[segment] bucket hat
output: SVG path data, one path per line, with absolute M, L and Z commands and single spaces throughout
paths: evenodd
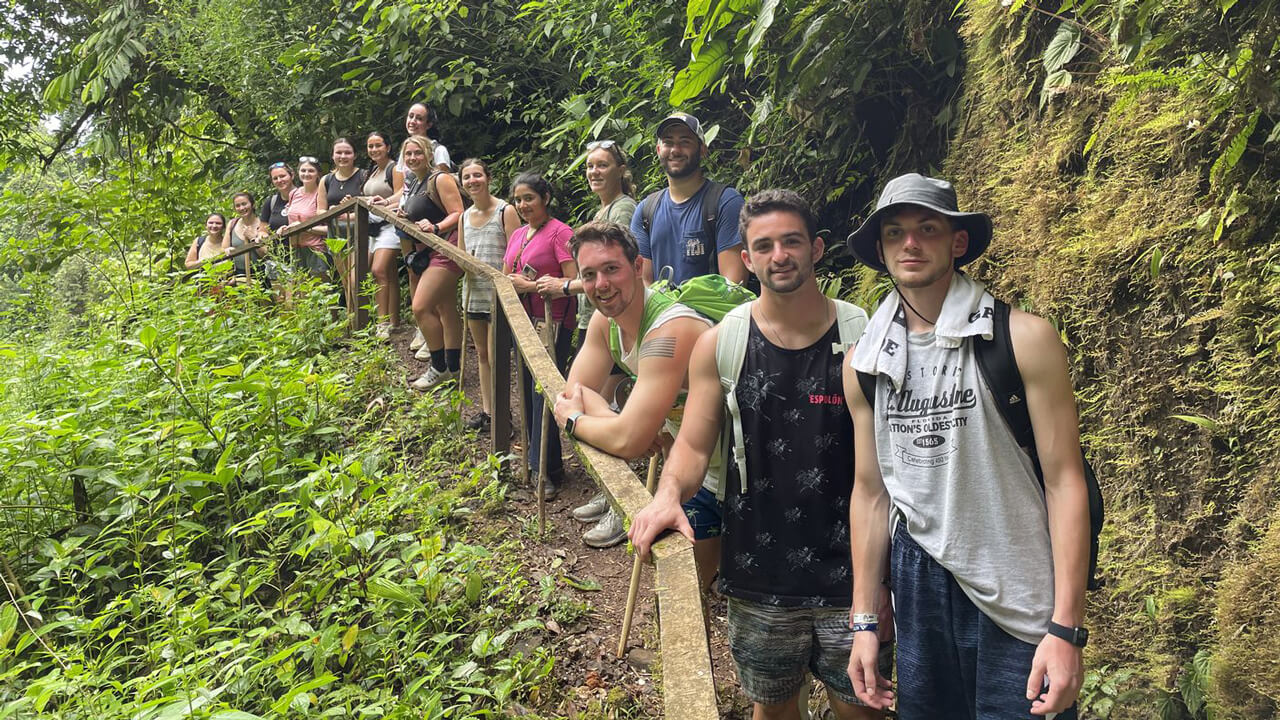
M 848 236 L 847 245 L 856 258 L 865 265 L 881 272 L 888 272 L 878 253 L 881 219 L 905 205 L 914 205 L 932 210 L 955 220 L 968 234 L 968 246 L 966 252 L 955 260 L 955 267 L 959 268 L 977 258 L 988 248 L 992 233 L 992 221 L 985 212 L 959 212 L 955 190 L 950 182 L 910 172 L 890 180 L 880 194 L 875 210 L 858 229 Z

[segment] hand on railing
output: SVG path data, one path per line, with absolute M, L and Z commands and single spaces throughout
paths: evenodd
M 695 542 L 694 533 L 680 501 L 678 493 L 660 487 L 653 500 L 634 516 L 628 535 L 640 556 L 647 559 L 654 542 L 661 533 L 669 529 L 674 529 L 686 537 L 691 544 Z
M 517 293 L 524 294 L 535 292 L 538 290 L 537 281 L 530 279 L 519 273 L 509 273 L 507 276 Z

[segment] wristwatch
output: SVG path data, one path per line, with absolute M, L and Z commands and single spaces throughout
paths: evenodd
M 1048 634 L 1055 636 L 1064 640 L 1079 648 L 1083 648 L 1087 645 L 1089 634 L 1087 629 L 1083 627 L 1069 627 L 1050 621 L 1048 627 Z
M 567 436 L 571 438 L 576 439 L 574 436 L 574 431 L 577 420 L 585 414 L 582 412 L 573 412 L 566 420 L 564 430 Z
M 567 298 L 570 294 L 569 290 L 571 283 L 571 279 L 565 281 L 562 287 L 562 294 Z

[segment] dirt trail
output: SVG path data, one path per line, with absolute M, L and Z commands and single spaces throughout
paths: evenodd
M 564 463 L 568 480 L 558 499 L 547 503 L 547 537 L 536 539 L 537 502 L 534 488 L 514 486 L 507 495 L 511 513 L 477 518 L 482 533 L 525 540 L 525 566 L 534 589 L 548 573 L 556 577 L 558 605 L 542 616 L 550 629 L 542 641 L 550 643 L 556 659 L 555 672 L 562 698 L 541 698 L 539 712 L 551 712 L 571 718 L 659 717 L 662 713 L 660 692 L 649 669 L 659 653 L 652 565 L 646 565 L 641 575 L 640 590 L 626 658 L 618 659 L 615 655 L 625 609 L 632 559 L 625 544 L 605 550 L 590 549 L 579 538 L 586 527 L 572 519 L 571 510 L 589 499 L 597 489 L 566 442 Z M 750 718 L 750 704 L 740 692 L 726 640 L 725 600 L 714 593 L 710 598 L 710 640 L 714 673 L 722 718 Z M 425 372 L 429 364 L 415 359 L 407 348 L 414 332 L 407 324 L 391 338 L 410 380 Z M 463 388 L 476 405 L 463 410 L 467 418 L 478 410 L 479 393 L 474 351 L 468 346 Z M 601 589 L 586 592 L 563 582 L 565 574 L 585 584 L 598 583 Z M 519 415 L 518 392 L 512 387 L 513 428 Z M 484 434 L 474 448 L 478 454 L 487 452 L 488 437 Z M 632 464 L 642 482 L 647 464 L 641 461 Z

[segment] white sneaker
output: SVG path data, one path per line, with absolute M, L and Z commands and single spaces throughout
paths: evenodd
M 605 516 L 598 521 L 596 525 L 586 532 L 582 537 L 584 543 L 593 548 L 607 548 L 621 543 L 627 537 L 621 517 L 611 510 Z
M 381 340 L 388 340 L 391 334 L 392 326 L 390 322 L 381 322 L 376 325 L 374 333 L 374 338 Z
M 574 509 L 571 514 L 574 519 L 585 523 L 593 523 L 599 520 L 609 511 L 610 507 L 608 502 L 604 493 L 599 493 L 594 496 L 586 503 Z
M 425 339 L 420 329 L 415 331 L 415 335 L 409 346 L 410 351 L 417 351 L 425 345 Z
M 427 372 L 411 383 L 411 387 L 416 390 L 424 391 L 429 390 L 445 382 L 456 379 L 456 372 L 446 371 L 442 372 L 438 371 L 434 368 L 429 368 Z
M 431 357 L 431 351 L 425 344 L 420 347 L 414 355 L 415 359 L 422 361 L 429 361 Z

